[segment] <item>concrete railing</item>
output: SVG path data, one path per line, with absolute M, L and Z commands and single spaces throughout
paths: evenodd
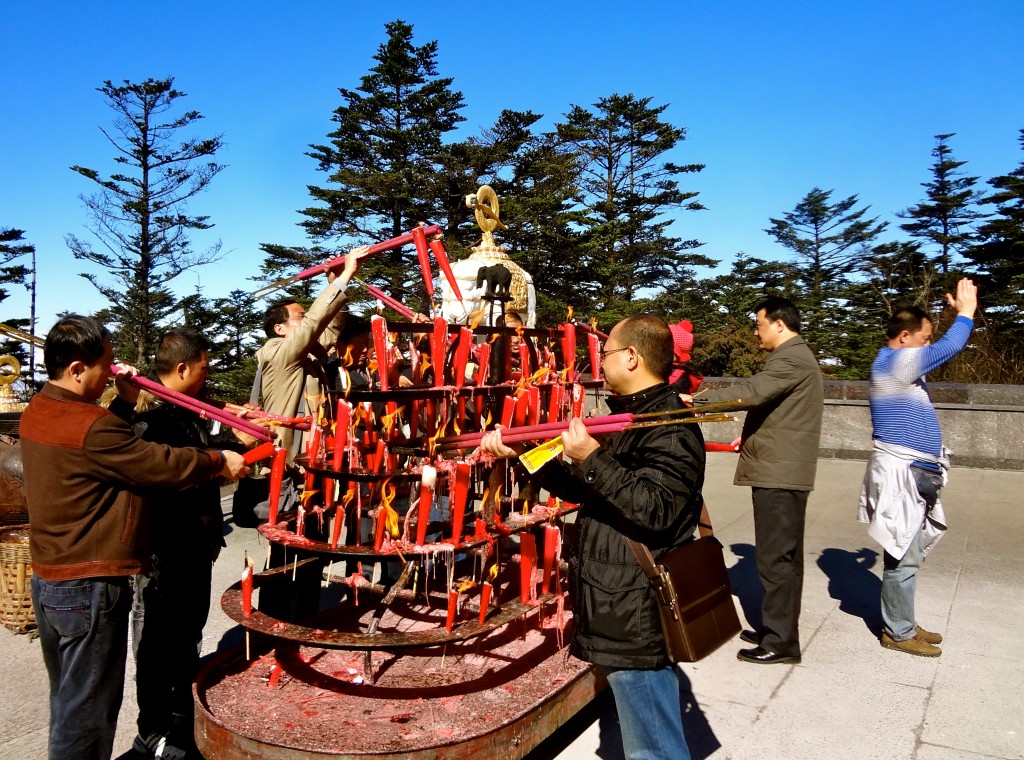
M 951 460 L 954 466 L 1024 471 L 1024 386 L 947 384 L 935 383 L 928 386 L 942 428 L 944 444 L 952 451 Z M 820 456 L 830 458 L 867 460 L 871 450 L 871 424 L 867 398 L 869 384 L 865 381 L 825 381 L 825 406 Z M 739 437 L 742 422 L 702 424 L 706 441 L 727 442 Z M 721 388 L 743 381 L 730 378 L 705 378 L 703 388 Z

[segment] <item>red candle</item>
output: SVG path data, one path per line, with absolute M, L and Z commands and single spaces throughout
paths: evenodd
M 492 347 L 490 343 L 484 343 L 479 346 L 478 355 L 479 367 L 476 381 L 477 385 L 483 385 L 486 383 L 489 371 L 490 355 Z
M 510 395 L 504 397 L 500 423 L 504 427 L 509 427 L 512 425 L 513 415 L 516 405 L 516 399 Z
M 563 325 L 562 344 L 562 350 L 563 360 L 566 371 L 566 377 L 569 382 L 575 380 L 576 338 L 575 323 L 567 322 Z
M 459 593 L 454 590 L 450 590 L 448 596 L 448 603 L 446 623 L 446 632 L 451 633 L 453 628 L 455 616 L 457 608 Z
M 492 591 L 492 585 L 490 582 L 484 581 L 481 587 L 481 593 L 479 619 L 480 625 L 484 624 L 489 604 Z
M 374 545 L 375 551 L 380 551 L 382 547 L 387 517 L 385 504 L 382 502 L 377 510 L 377 521 L 375 526 Z
M 372 338 L 377 361 L 379 386 L 381 391 L 389 391 L 388 376 L 389 372 L 387 330 L 386 320 L 381 315 L 372 315 L 371 320 L 371 326 Z
M 537 555 L 536 542 L 533 535 L 523 531 L 520 535 L 520 591 L 521 601 L 525 603 L 529 602 L 531 598 L 536 598 L 532 582 L 532 577 Z
M 372 471 L 374 474 L 379 473 L 386 457 L 386 443 L 382 440 L 378 440 L 373 458 L 373 464 Z
M 473 343 L 473 333 L 471 328 L 461 326 L 458 341 L 458 346 L 455 353 L 454 382 L 455 387 L 460 388 L 464 386 L 465 380 L 466 368 Z
M 321 428 L 318 426 L 313 429 L 307 444 L 306 452 L 307 454 L 307 469 L 305 473 L 305 489 L 308 491 L 314 487 L 316 474 L 308 467 L 314 466 L 319 458 L 319 452 L 322 432 Z
M 461 537 L 465 511 L 467 503 L 470 483 L 471 465 L 464 462 L 456 463 L 452 499 L 452 541 L 457 547 L 461 542 Z
M 588 331 L 587 337 L 589 353 L 591 365 L 591 372 L 594 380 L 599 379 L 601 372 L 599 338 L 594 334 Z
M 521 372 L 521 377 L 525 379 L 531 377 L 532 373 L 530 363 L 530 356 L 528 347 L 525 341 L 521 340 L 518 347 L 519 360 Z
M 572 404 L 571 411 L 572 417 L 581 417 L 583 405 L 585 398 L 585 390 L 583 386 L 578 383 L 573 383 L 572 390 Z
M 545 526 L 544 541 L 543 571 L 541 593 L 545 594 L 549 593 L 551 577 L 555 568 L 555 563 L 560 553 L 561 532 L 557 526 L 549 524 Z
M 276 450 L 271 468 L 269 488 L 269 524 L 274 526 L 277 522 L 278 512 L 281 491 L 287 456 L 287 450 L 283 448 Z
M 426 542 L 426 535 L 434 492 L 436 485 L 437 473 L 436 468 L 430 465 L 423 465 L 422 471 L 418 509 L 417 536 L 416 543 L 422 547 Z
M 243 457 L 246 463 L 250 466 L 258 462 L 271 457 L 274 455 L 275 449 L 273 442 L 266 442 L 246 452 Z
M 454 274 L 451 268 L 447 254 L 440 239 L 428 240 L 428 245 L 433 252 L 436 261 L 444 273 L 447 280 L 452 289 L 453 294 L 458 301 L 462 301 L 463 297 Z
M 561 413 L 561 404 L 564 393 L 564 387 L 560 384 L 555 384 L 551 386 L 551 392 L 547 420 L 548 423 L 555 422 L 559 420 Z
M 423 227 L 418 227 L 411 230 L 411 236 L 417 252 L 417 255 L 427 294 L 429 299 L 433 300 L 434 292 L 433 278 L 430 266 L 429 257 L 428 245 Z
M 446 351 L 447 351 L 447 324 L 443 317 L 435 317 L 433 321 L 434 327 L 430 340 L 431 350 L 431 362 L 434 369 L 434 388 L 444 385 Z
M 339 399 L 337 406 L 337 410 L 335 422 L 335 444 L 333 454 L 333 470 L 340 471 L 343 460 L 343 455 L 348 443 L 349 429 L 351 425 L 352 407 L 346 400 Z
M 529 397 L 527 393 L 520 391 L 515 398 L 515 403 L 513 421 L 513 426 L 518 427 L 526 425 L 529 402 Z
M 243 615 L 246 619 L 251 616 L 252 610 L 253 574 L 253 560 L 246 556 L 245 565 L 241 579 L 242 595 Z
M 297 512 L 296 529 L 295 528 L 296 535 L 300 537 L 304 536 L 305 508 L 300 501 Z

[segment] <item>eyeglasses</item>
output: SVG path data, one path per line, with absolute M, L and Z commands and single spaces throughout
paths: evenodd
M 626 347 L 615 349 L 608 351 L 602 349 L 599 353 L 601 360 L 604 361 L 606 357 L 612 354 L 623 351 L 629 350 L 630 346 L 626 346 Z

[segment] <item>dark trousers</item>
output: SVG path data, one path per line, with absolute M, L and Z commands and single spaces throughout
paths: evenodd
M 757 569 L 764 591 L 762 607 L 761 647 L 784 656 L 800 656 L 800 647 L 798 626 L 801 603 L 804 559 L 803 545 L 806 508 L 809 492 L 770 488 L 752 488 L 754 515 Z
M 179 553 L 158 558 L 153 573 L 136 576 L 132 623 L 133 647 L 136 664 L 136 691 L 139 710 L 137 729 L 142 738 L 154 733 L 166 735 L 174 731 L 172 745 L 180 747 L 183 742 L 191 743 L 194 710 L 191 687 L 199 668 L 202 633 L 209 614 L 212 578 L 211 549 L 200 545 L 184 556 Z
M 111 757 L 118 716 L 122 700 L 127 648 L 127 631 L 131 598 L 130 579 L 126 577 L 84 579 L 67 581 L 47 581 L 34 574 L 31 581 L 33 601 L 44 663 L 49 677 L 50 697 L 49 760 L 107 760 Z

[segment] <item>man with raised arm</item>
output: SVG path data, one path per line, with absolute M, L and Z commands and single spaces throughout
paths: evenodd
M 862 486 L 859 520 L 870 523 L 869 535 L 885 549 L 881 599 L 883 627 L 880 642 L 883 647 L 918 656 L 938 657 L 943 636 L 918 626 L 914 606 L 917 574 L 924 558 L 947 529 L 939 494 L 949 468 L 938 418 L 928 392 L 925 375 L 946 363 L 963 349 L 971 333 L 977 304 L 977 286 L 965 277 L 958 282 L 956 296 L 946 293 L 947 302 L 958 312 L 954 322 L 939 341 L 932 345 L 933 322 L 921 308 L 911 306 L 896 310 L 889 319 L 886 332 L 887 344 L 881 349 L 872 366 L 869 394 L 874 446 Z

